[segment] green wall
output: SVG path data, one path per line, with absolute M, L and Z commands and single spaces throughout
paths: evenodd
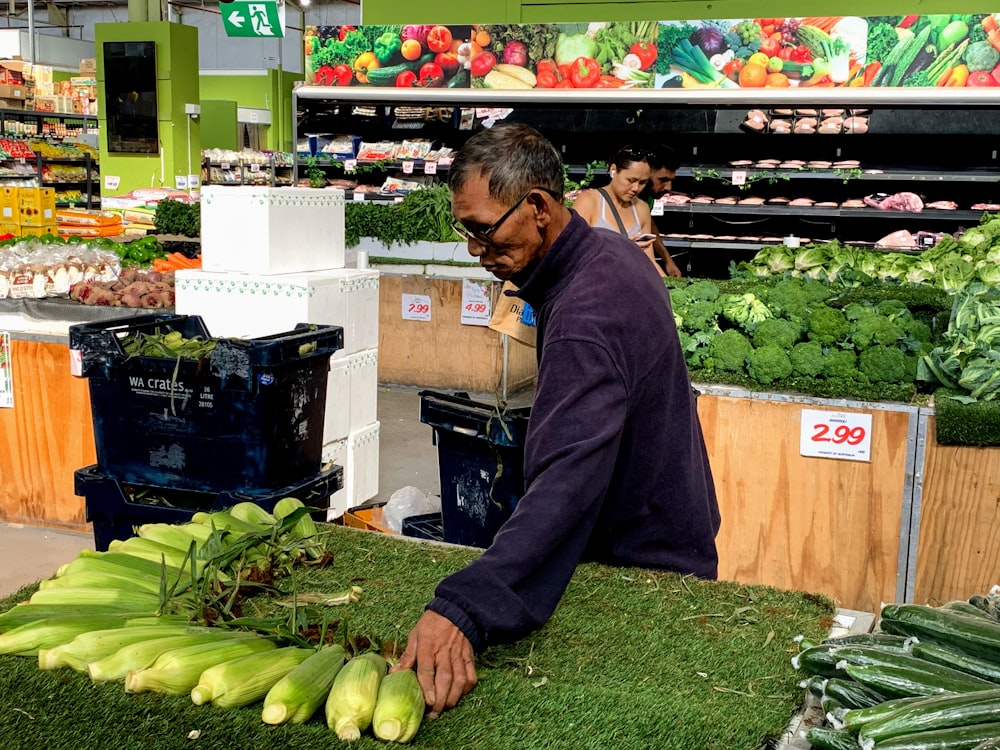
M 240 107 L 271 110 L 272 122 L 267 131 L 267 146 L 269 150 L 291 151 L 294 134 L 292 123 L 292 91 L 294 82 L 302 79 L 302 74 L 268 69 L 241 75 L 200 75 L 200 95 L 202 99 L 233 100 Z
M 203 149 L 215 148 L 233 150 L 240 150 L 237 105 L 235 101 L 210 100 L 202 99 L 200 103 L 201 111 L 200 117 L 201 143 Z
M 104 82 L 103 42 L 152 41 L 156 43 L 157 96 L 160 154 L 110 154 L 107 149 L 107 123 L 103 108 L 99 116 L 101 172 L 103 176 L 118 176 L 121 182 L 116 191 L 101 190 L 103 195 L 119 195 L 141 187 L 175 187 L 175 176 L 200 173 L 200 125 L 198 120 L 190 120 L 185 112 L 185 104 L 200 102 L 198 74 L 198 36 L 196 27 L 164 22 L 141 22 L 137 23 L 111 23 L 95 25 L 95 43 L 97 52 L 98 101 L 105 101 Z
M 734 0 L 705 1 L 681 0 L 672 3 L 659 0 L 578 0 L 574 2 L 557 2 L 553 0 L 480 0 L 476 4 L 463 0 L 427 0 L 414 6 L 394 0 L 364 0 L 362 7 L 362 23 L 369 24 L 431 23 L 531 23 L 648 20 L 670 20 L 755 17 L 765 15 L 889 15 L 915 13 L 995 12 L 998 4 L 993 0 L 840 0 L 833 2 L 810 0 Z

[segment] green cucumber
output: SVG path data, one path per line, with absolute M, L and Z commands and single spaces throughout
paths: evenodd
M 899 60 L 888 83 L 889 86 L 897 86 L 902 82 L 904 75 L 908 73 L 911 66 L 927 44 L 931 32 L 931 28 L 928 24 L 922 31 L 918 32 Z
M 830 716 L 835 714 L 839 715 L 847 710 L 847 708 L 835 698 L 829 695 L 824 694 L 821 698 L 820 701 L 821 708 L 825 716 Z
M 862 741 L 870 738 L 878 748 L 881 742 L 889 738 L 920 732 L 979 724 L 995 720 L 1000 714 L 1000 689 L 927 698 L 900 709 L 882 721 L 872 723 L 860 730 L 859 737 Z
M 976 750 L 984 745 L 988 748 L 990 745 L 985 743 L 995 743 L 1000 736 L 1000 721 L 982 724 L 907 734 L 891 738 L 876 745 L 876 750 Z
M 794 668 L 810 675 L 817 675 L 827 677 L 844 676 L 844 671 L 836 668 L 837 660 L 832 654 L 833 649 L 829 646 L 821 645 L 809 648 L 794 655 L 791 661 Z
M 849 733 L 824 727 L 811 727 L 806 734 L 806 740 L 815 748 L 822 750 L 857 750 L 859 746 L 857 740 Z
M 465 68 L 461 68 L 446 82 L 446 88 L 468 88 L 470 81 L 469 73 Z
M 826 680 L 823 689 L 824 695 L 834 698 L 843 706 L 849 709 L 856 709 L 870 707 L 883 703 L 887 700 L 886 696 L 854 681 L 840 678 L 831 678 Z
M 842 723 L 844 728 L 853 732 L 857 732 L 862 728 L 868 725 L 885 719 L 904 707 L 926 699 L 926 696 L 913 696 L 904 698 L 893 698 L 869 708 L 864 708 L 848 711 L 842 718 Z
M 989 614 L 985 611 L 967 601 L 959 600 L 954 600 L 941 605 L 941 609 L 952 611 L 962 614 L 979 617 L 983 617 L 990 618 Z
M 415 72 L 419 69 L 419 61 L 410 61 L 400 64 L 375 68 L 369 68 L 366 73 L 369 84 L 377 86 L 390 86 L 394 84 L 398 75 L 406 71 Z
M 918 642 L 912 646 L 912 655 L 936 664 L 949 667 L 1000 684 L 1000 664 L 979 658 L 945 646 L 929 642 Z
M 824 692 L 824 688 L 827 678 L 818 675 L 814 675 L 808 678 L 802 685 L 808 693 L 817 698 L 822 698 Z
M 918 605 L 891 604 L 882 607 L 881 626 L 883 630 L 899 635 L 914 636 L 923 640 L 929 640 L 1000 664 L 1000 624 L 981 617 L 965 615 L 949 610 Z
M 903 652 L 907 651 L 906 643 L 907 637 L 885 633 L 862 633 L 824 639 L 821 645 L 840 646 L 877 646 L 881 648 L 897 650 Z
M 908 666 L 872 665 L 857 665 L 847 664 L 845 670 L 851 678 L 874 690 L 893 697 L 902 697 L 922 695 L 927 696 L 948 693 L 961 693 L 992 688 L 995 684 L 955 670 L 925 662 L 926 668 Z

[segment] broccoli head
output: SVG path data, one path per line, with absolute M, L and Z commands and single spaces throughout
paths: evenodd
M 792 365 L 785 350 L 774 344 L 768 344 L 751 352 L 748 358 L 748 372 L 751 378 L 762 384 L 768 384 L 780 379 L 788 377 L 792 372 Z
M 671 309 L 678 313 L 682 313 L 691 304 L 691 300 L 690 296 L 685 289 L 679 289 L 675 288 L 669 290 Z
M 692 332 L 697 331 L 718 330 L 718 316 L 719 310 L 717 304 L 711 301 L 699 300 L 691 303 L 684 313 L 683 320 L 683 328 Z
M 833 344 L 843 341 L 848 335 L 850 328 L 849 323 L 843 311 L 820 304 L 809 309 L 807 319 L 807 336 L 809 340 L 817 341 L 823 344 Z
M 762 321 L 753 331 L 753 343 L 756 348 L 761 348 L 772 344 L 787 352 L 801 336 L 801 329 L 798 324 L 784 318 L 772 318 Z
M 926 323 L 919 319 L 914 317 L 909 317 L 901 321 L 904 332 L 910 337 L 921 343 L 930 343 L 932 338 L 932 332 L 930 327 Z
M 846 349 L 832 349 L 826 355 L 823 363 L 822 376 L 826 378 L 843 379 L 850 379 L 857 376 L 857 358 L 853 351 Z
M 909 313 L 905 303 L 898 299 L 886 299 L 877 303 L 876 310 L 880 314 L 893 319 L 901 315 Z
M 719 297 L 719 289 L 717 285 L 708 280 L 700 280 L 689 285 L 685 290 L 692 301 L 706 301 L 711 302 L 715 300 Z
M 913 381 L 916 373 L 916 360 L 912 357 L 908 357 L 901 349 L 877 345 L 860 353 L 858 360 L 858 370 L 872 382 L 904 383 Z
M 904 330 L 898 326 L 889 318 L 874 311 L 870 311 L 853 322 L 850 331 L 850 340 L 858 350 L 864 350 L 874 345 L 891 346 L 897 343 L 905 334 Z
M 823 371 L 825 364 L 824 354 L 822 345 L 816 341 L 796 343 L 791 349 L 789 357 L 794 373 L 802 376 L 813 377 L 818 375 Z
M 707 356 L 703 363 L 706 368 L 724 371 L 741 372 L 745 371 L 745 363 L 753 348 L 748 338 L 736 329 L 729 329 L 718 334 L 711 339 L 706 352 Z

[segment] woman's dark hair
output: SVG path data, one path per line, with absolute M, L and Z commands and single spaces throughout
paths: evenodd
M 647 149 L 632 145 L 626 145 L 619 149 L 610 160 L 610 164 L 621 170 L 627 169 L 632 163 L 650 163 L 650 154 Z
M 452 191 L 459 190 L 470 178 L 489 175 L 489 197 L 510 205 L 531 188 L 543 187 L 562 197 L 564 190 L 563 164 L 558 151 L 539 131 L 523 123 L 503 124 L 481 131 L 468 140 L 458 153 L 449 171 L 449 185 Z

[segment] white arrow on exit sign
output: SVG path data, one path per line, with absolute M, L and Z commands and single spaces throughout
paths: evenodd
M 230 24 L 238 29 L 242 28 L 242 26 L 245 21 L 245 19 L 239 11 L 234 10 L 229 16 L 228 20 Z

